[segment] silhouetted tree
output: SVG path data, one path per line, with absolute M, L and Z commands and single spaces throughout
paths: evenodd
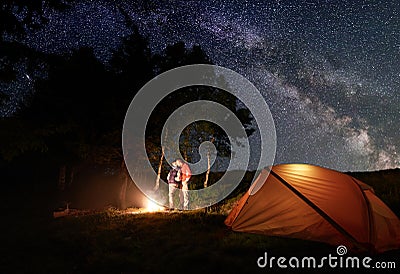
M 95 56 L 91 48 L 83 48 L 76 51 L 70 56 L 52 56 L 48 58 L 49 69 L 47 78 L 36 82 L 35 87 L 36 91 L 29 100 L 29 107 L 23 110 L 18 114 L 20 118 L 41 129 L 53 128 L 57 133 L 46 139 L 46 145 L 58 156 L 56 160 L 60 166 L 60 171 L 66 171 L 65 166 L 71 166 L 67 170 L 73 172 L 73 166 L 83 162 L 102 165 L 118 165 L 114 162 L 122 158 L 119 146 L 119 135 L 121 124 L 121 111 L 117 98 L 118 90 L 115 90 L 115 78 Z M 61 175 L 60 178 L 66 177 Z M 72 173 L 69 177 L 73 177 Z
M 115 76 L 115 89 L 119 91 L 116 97 L 119 112 L 118 115 L 118 121 L 119 129 L 114 132 L 114 136 L 118 136 L 120 141 L 120 137 L 122 134 L 122 123 L 129 105 L 137 91 L 148 81 L 154 76 L 150 49 L 147 41 L 144 37 L 140 35 L 136 27 L 132 24 L 128 24 L 132 30 L 131 34 L 124 38 L 120 47 L 114 53 L 110 63 L 110 68 Z M 130 177 L 127 170 L 121 151 L 121 159 L 120 172 L 122 176 L 122 184 L 120 190 L 120 207 L 125 209 L 125 199 L 127 186 L 130 181 Z M 119 148 L 121 150 L 121 146 L 119 143 Z
M 0 6 L 0 82 L 6 85 L 17 80 L 18 73 L 22 70 L 29 73 L 38 70 L 43 70 L 43 59 L 45 55 L 25 45 L 23 41 L 26 34 L 26 30 L 38 29 L 44 26 L 47 20 L 44 14 L 45 9 L 52 10 L 61 10 L 68 7 L 67 1 L 57 0 L 34 1 L 24 0 L 3 0 Z M 6 118 L 0 118 L 0 123 L 1 133 L 0 140 L 2 144 L 0 151 L 0 159 L 6 160 L 10 161 L 23 154 L 30 151 L 46 151 L 47 149 L 44 139 L 56 131 L 52 128 L 37 128 L 26 121 L 17 117 L 10 117 Z M 0 106 L 12 96 L 8 95 L 3 89 L 0 93 Z
M 65 184 L 66 178 L 74 178 L 74 166 L 85 164 L 111 167 L 121 173 L 120 207 L 124 209 L 127 186 L 130 180 L 122 156 L 121 140 L 122 126 L 126 110 L 138 90 L 155 75 L 176 67 L 189 64 L 206 63 L 210 64 L 211 60 L 199 46 L 187 48 L 183 42 L 168 46 L 160 55 L 152 55 L 147 40 L 141 35 L 125 13 L 127 25 L 131 30 L 131 34 L 123 38 L 121 45 L 114 53 L 109 63 L 105 64 L 97 59 L 91 48 L 83 48 L 75 50 L 70 54 L 58 55 L 41 54 L 21 43 L 25 29 L 43 26 L 47 20 L 42 11 L 48 8 L 57 9 L 67 8 L 68 1 L 38 1 L 6 0 L 0 8 L 0 81 L 14 81 L 20 60 L 27 60 L 26 66 L 28 70 L 37 71 L 39 67 L 46 70 L 43 78 L 34 80 L 34 91 L 26 101 L 26 105 L 16 113 L 14 117 L 1 119 L 0 141 L 4 144 L 0 149 L 0 155 L 2 159 L 12 160 L 25 153 L 35 151 L 47 154 L 52 164 L 59 166 L 61 181 Z M 161 130 L 167 117 L 177 108 L 186 103 L 202 99 L 220 102 L 240 116 L 243 123 L 251 134 L 251 117 L 245 109 L 238 109 L 237 98 L 224 91 L 209 87 L 195 86 L 176 91 L 159 104 L 150 119 L 146 133 L 146 147 L 150 158 L 156 170 L 163 156 L 160 144 Z M 205 122 L 198 122 L 187 127 L 181 137 L 181 148 L 188 161 L 192 158 L 199 143 L 212 140 L 222 154 L 230 153 L 228 138 L 219 127 Z M 22 18 L 17 16 L 19 9 L 27 10 Z M 0 93 L 0 100 L 6 98 L 6 94 Z
M 69 0 L 46 0 L 42 1 L 36 0 L 2 0 L 0 7 L 0 81 L 10 81 L 15 80 L 18 68 L 18 64 L 22 61 L 28 60 L 27 66 L 29 71 L 34 68 L 35 64 L 42 55 L 35 50 L 26 46 L 23 41 L 27 30 L 33 30 L 41 28 L 47 23 L 48 19 L 45 15 L 45 10 L 63 10 L 69 7 Z
M 68 1 L 6 1 L 0 8 L 0 31 L 1 35 L 0 48 L 0 81 L 15 81 L 20 60 L 27 60 L 28 65 L 37 63 L 38 58 L 48 72 L 44 79 L 35 79 L 34 91 L 24 107 L 11 119 L 4 118 L 0 122 L 3 130 L 0 135 L 0 141 L 10 141 L 0 149 L 0 158 L 11 160 L 29 151 L 39 151 L 53 155 L 53 159 L 60 167 L 60 178 L 74 177 L 61 174 L 75 169 L 65 167 L 91 163 L 97 165 L 106 165 L 122 169 L 124 177 L 122 181 L 127 182 L 128 176 L 123 161 L 121 145 L 121 133 L 124 116 L 128 105 L 139 88 L 153 76 L 150 51 L 147 42 L 138 32 L 135 26 L 131 25 L 132 34 L 123 39 L 120 49 L 116 50 L 111 62 L 106 66 L 95 57 L 91 48 L 82 48 L 69 55 L 51 55 L 41 54 L 19 42 L 23 37 L 26 29 L 38 28 L 45 24 L 47 19 L 42 12 L 46 9 L 64 9 Z M 23 18 L 17 13 L 23 10 L 26 12 Z M 1 100 L 6 99 L 8 95 L 1 93 Z
M 237 98 L 225 91 L 211 87 L 203 86 L 191 86 L 175 91 L 162 100 L 156 107 L 149 119 L 146 130 L 146 143 L 147 153 L 154 164 L 155 169 L 160 162 L 159 157 L 163 156 L 160 139 L 162 130 L 167 118 L 178 108 L 184 104 L 198 100 L 208 100 L 220 103 L 235 113 L 241 121 L 246 129 L 249 136 L 254 130 L 251 126 L 252 117 L 247 109 L 239 108 Z M 198 121 L 186 127 L 180 137 L 180 149 L 185 160 L 192 161 L 195 154 L 198 153 L 197 149 L 200 144 L 205 141 L 212 141 L 216 147 L 220 157 L 228 156 L 231 152 L 230 145 L 228 137 L 220 127 L 209 122 L 202 121 Z M 154 60 L 156 71 L 160 73 L 179 66 L 194 64 L 212 64 L 211 60 L 200 47 L 196 45 L 188 49 L 182 41 L 173 45 L 168 46 L 162 54 L 154 56 Z M 200 187 L 204 184 L 197 186 L 192 185 L 193 188 Z M 222 77 L 217 81 L 225 81 Z

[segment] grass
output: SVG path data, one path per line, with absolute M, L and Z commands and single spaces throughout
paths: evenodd
M 205 214 L 201 211 L 164 213 L 129 214 L 125 211 L 121 211 L 109 209 L 88 215 L 52 219 L 52 209 L 46 207 L 52 195 L 40 192 L 29 191 L 23 188 L 10 194 L 3 193 L 0 233 L 0 273 L 180 273 L 184 272 L 208 274 L 215 273 L 312 273 L 333 272 L 331 268 L 315 269 L 287 269 L 271 268 L 258 269 L 256 261 L 267 251 L 269 256 L 301 257 L 306 256 L 322 257 L 336 254 L 336 248 L 325 244 L 308 241 L 234 232 L 227 229 L 223 223 L 234 202 L 247 187 L 242 187 L 231 195 L 220 208 L 223 213 L 213 213 Z M 376 172 L 351 174 L 373 187 L 380 198 L 400 217 L 400 170 Z M 379 271 L 360 269 L 359 273 L 397 273 L 400 266 L 400 249 L 373 257 L 374 261 L 396 261 L 397 271 Z M 354 269 L 336 269 L 335 273 L 355 273 Z
M 266 251 L 273 256 L 326 256 L 330 253 L 336 254 L 335 248 L 324 244 L 307 241 L 233 232 L 227 229 L 223 223 L 225 215 L 213 213 L 205 214 L 201 211 L 180 213 L 176 212 L 171 213 L 163 212 L 140 214 L 126 214 L 126 212 L 114 210 L 107 210 L 95 214 L 76 217 L 72 216 L 58 219 L 27 220 L 18 218 L 19 224 L 17 229 L 2 231 L 2 245 L 3 253 L 1 257 L 0 273 L 181 273 L 185 272 L 196 273 L 261 273 L 277 271 L 281 273 L 302 272 L 298 270 L 289 269 L 285 271 L 278 269 L 258 269 L 256 260 Z M 384 260 L 398 260 L 400 253 L 396 251 L 381 255 Z

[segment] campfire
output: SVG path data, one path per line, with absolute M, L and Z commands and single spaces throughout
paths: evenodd
M 164 207 L 160 206 L 156 203 L 149 199 L 148 198 L 146 202 L 146 206 L 145 208 L 146 212 L 153 212 L 164 211 Z

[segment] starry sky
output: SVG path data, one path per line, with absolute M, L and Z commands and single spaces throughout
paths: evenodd
M 398 126 L 400 115 L 400 2 L 396 0 L 358 1 L 311 0 L 307 1 L 216 0 L 192 1 L 125 1 L 95 0 L 91 1 L 79 1 L 64 12 L 44 11 L 50 22 L 42 29 L 28 33 L 25 43 L 44 52 L 58 53 L 85 46 L 93 47 L 98 58 L 107 63 L 112 52 L 129 32 L 120 11 L 124 10 L 148 39 L 153 52 L 159 52 L 168 45 L 183 40 L 188 46 L 199 45 L 205 50 L 215 64 L 232 69 L 249 79 L 259 89 L 269 106 L 274 119 L 277 133 L 277 149 L 275 163 L 299 162 L 315 164 L 344 171 L 375 170 L 400 167 L 400 142 Z M 6 87 L 0 83 L 15 98 L 22 98 L 28 92 L 33 76 L 26 75 L 22 68 L 19 82 Z M 3 115 L 12 115 L 15 104 L 16 99 L 2 110 Z M 256 146 L 258 137 L 256 133 L 251 139 L 251 143 Z

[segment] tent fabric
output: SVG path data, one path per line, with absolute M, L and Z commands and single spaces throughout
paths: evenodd
M 375 195 L 372 188 L 366 184 L 350 176 L 340 172 L 316 166 L 304 164 L 284 164 L 275 166 L 270 170 L 263 170 L 250 188 L 238 202 L 226 219 L 225 224 L 236 231 L 297 238 L 323 242 L 334 245 L 344 245 L 354 251 L 361 251 L 382 252 L 393 249 L 400 248 L 400 222 L 396 215 Z

